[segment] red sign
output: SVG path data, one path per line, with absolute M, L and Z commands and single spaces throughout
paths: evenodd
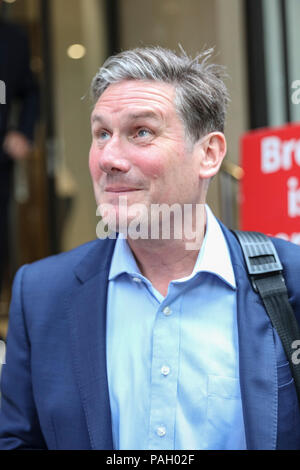
M 252 131 L 244 135 L 241 140 L 241 165 L 244 171 L 244 175 L 241 182 L 240 219 L 241 230 L 249 230 L 260 231 L 268 235 L 276 236 L 291 241 L 300 245 L 300 125 L 291 124 L 278 128 L 270 128 Z

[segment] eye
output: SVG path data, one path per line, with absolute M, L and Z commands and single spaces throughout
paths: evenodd
M 97 138 L 100 140 L 108 140 L 110 138 L 110 134 L 106 131 L 103 130 L 101 131 L 97 134 Z
M 145 128 L 143 128 L 139 129 L 136 133 L 136 137 L 138 137 L 142 138 L 147 137 L 152 135 L 152 133 L 149 129 Z

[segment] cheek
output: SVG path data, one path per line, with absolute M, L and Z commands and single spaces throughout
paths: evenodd
M 142 152 L 136 160 L 136 164 L 144 176 L 145 176 L 151 179 L 156 179 L 160 177 L 164 174 L 165 170 L 165 160 L 162 154 L 158 152 L 145 152 L 145 154 Z
M 90 149 L 89 156 L 89 168 L 91 176 L 93 180 L 98 180 L 102 172 L 99 166 L 98 160 L 97 159 L 97 155 L 95 150 L 92 145 Z

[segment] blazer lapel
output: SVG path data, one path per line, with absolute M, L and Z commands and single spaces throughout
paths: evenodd
M 277 437 L 277 371 L 276 352 L 272 325 L 258 295 L 254 292 L 250 283 L 244 263 L 243 255 L 238 242 L 233 234 L 221 224 L 224 233 L 228 243 L 237 284 L 237 311 L 239 346 L 239 360 L 240 380 L 247 448 L 252 449 L 275 449 Z
M 115 241 L 107 239 L 103 241 L 98 240 L 75 270 L 74 286 L 67 300 L 67 307 L 69 314 L 73 362 L 80 394 L 85 413 L 92 449 L 113 449 L 112 437 L 111 414 L 110 410 L 106 364 L 106 311 L 108 280 L 108 274 Z

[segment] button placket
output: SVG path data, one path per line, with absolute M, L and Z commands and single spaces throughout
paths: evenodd
M 169 306 L 165 306 L 156 317 L 153 330 L 153 348 L 151 378 L 151 389 L 149 441 L 148 443 L 149 449 L 172 449 L 174 445 L 177 388 L 178 374 L 179 340 L 179 323 L 178 312 Z

